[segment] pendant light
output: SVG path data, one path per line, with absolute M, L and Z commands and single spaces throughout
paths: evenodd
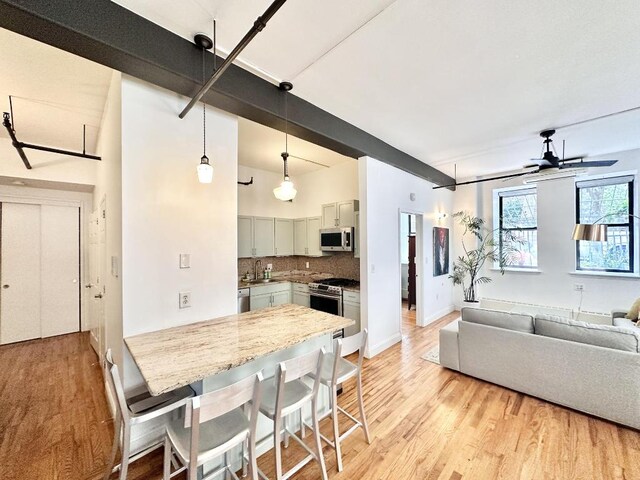
M 214 170 L 206 153 L 206 103 L 203 101 L 203 154 L 200 163 L 197 167 L 198 182 L 206 184 L 212 183 Z M 216 28 L 215 19 L 213 23 L 214 35 L 214 42 L 210 38 L 203 34 L 197 34 L 194 38 L 195 43 L 202 48 L 202 68 L 203 84 L 205 80 L 205 51 L 214 47 L 214 72 L 216 68 L 216 51 L 215 46 Z
M 289 158 L 288 149 L 288 115 L 287 92 L 291 90 L 294 86 L 289 82 L 282 82 L 279 87 L 281 90 L 285 92 L 285 152 L 281 153 L 281 158 L 282 156 L 284 166 L 283 167 L 284 178 L 280 185 L 273 189 L 274 196 L 281 201 L 290 201 L 294 199 L 297 193 L 293 183 L 290 179 L 288 173 L 288 156 Z

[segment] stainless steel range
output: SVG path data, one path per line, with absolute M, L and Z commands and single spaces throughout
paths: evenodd
M 352 287 L 360 285 L 358 281 L 342 278 L 330 278 L 309 284 L 310 302 L 310 307 L 314 309 L 340 316 L 343 316 L 343 287 Z M 344 337 L 344 331 L 334 332 L 334 338 Z

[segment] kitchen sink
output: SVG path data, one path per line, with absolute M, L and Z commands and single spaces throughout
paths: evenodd
M 243 281 L 243 283 L 252 284 L 259 284 L 268 283 L 272 281 L 272 279 L 256 279 L 258 280 Z

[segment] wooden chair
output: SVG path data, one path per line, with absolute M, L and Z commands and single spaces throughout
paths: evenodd
M 278 365 L 275 376 L 265 381 L 264 396 L 259 411 L 274 422 L 274 429 L 273 433 L 274 443 L 276 480 L 284 480 L 290 478 L 310 461 L 314 459 L 318 462 L 323 480 L 327 480 L 327 473 L 323 455 L 318 424 L 317 401 L 320 382 L 315 379 L 311 388 L 300 379 L 313 372 L 318 379 L 323 364 L 324 348 L 283 362 Z M 286 424 L 286 416 L 296 412 L 301 412 L 303 406 L 310 402 L 312 407 L 312 420 L 315 439 L 315 451 L 311 450 Z M 283 433 L 287 447 L 289 438 L 293 438 L 308 452 L 307 456 L 287 472 L 282 472 L 282 459 L 281 444 Z M 267 479 L 266 475 L 259 471 L 260 477 Z
M 321 418 L 331 415 L 333 426 L 333 442 L 320 433 L 321 438 L 335 450 L 338 471 L 342 471 L 341 442 L 358 428 L 363 428 L 366 441 L 370 444 L 370 436 L 364 406 L 362 388 L 362 365 L 369 332 L 365 329 L 357 334 L 343 339 L 336 340 L 333 353 L 329 353 L 324 356 L 319 378 L 321 383 L 330 389 L 331 410 Z M 359 410 L 361 419 L 357 419 L 340 407 L 337 402 L 337 391 L 340 384 L 355 376 L 357 380 L 357 390 Z M 342 435 L 339 431 L 338 415 L 339 411 L 353 421 L 354 425 Z M 343 358 L 357 351 L 359 352 L 357 366 Z
M 223 465 L 206 476 L 210 479 L 224 472 L 239 480 L 229 463 L 228 451 L 237 446 L 248 444 L 252 480 L 258 480 L 256 445 L 256 426 L 259 406 L 262 394 L 263 375 L 259 372 L 235 383 L 192 399 L 184 420 L 177 420 L 168 424 L 165 442 L 164 469 L 164 480 L 168 480 L 173 476 L 181 472 L 184 468 L 178 470 L 171 475 L 170 470 L 173 452 L 188 471 L 188 480 L 197 480 L 198 467 L 224 454 Z M 249 402 L 251 402 L 249 419 L 245 414 L 242 408 Z
M 112 353 L 110 349 L 105 353 L 105 367 L 108 387 L 115 403 L 114 436 L 112 451 L 108 467 L 105 473 L 105 480 L 109 479 L 112 473 L 120 470 L 120 480 L 126 480 L 129 463 L 133 462 L 160 447 L 164 444 L 164 433 L 152 439 L 137 452 L 131 453 L 131 427 L 165 415 L 185 405 L 194 394 L 193 390 L 189 386 L 158 396 L 153 396 L 143 387 L 130 392 L 128 396 L 125 396 L 117 365 L 113 362 Z M 122 454 L 121 463 L 114 467 L 115 459 L 119 448 Z

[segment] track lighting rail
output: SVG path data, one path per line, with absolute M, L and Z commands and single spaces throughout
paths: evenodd
M 24 164 L 27 169 L 33 169 L 23 149 L 30 149 L 71 156 L 100 161 L 102 157 L 94 155 L 88 154 L 84 151 L 85 140 L 85 129 L 83 129 L 83 152 L 78 152 L 27 143 L 19 141 L 16 136 L 15 131 L 11 122 L 11 115 L 7 112 L 3 112 L 3 125 L 6 129 L 12 141 L 12 144 L 17 151 Z
M 264 29 L 267 23 L 287 0 L 275 0 L 262 15 L 258 17 L 251 28 L 229 54 L 220 66 L 212 75 L 180 113 L 179 118 L 183 119 L 189 112 L 197 102 L 201 100 L 206 93 L 221 76 L 237 57 L 257 34 Z

